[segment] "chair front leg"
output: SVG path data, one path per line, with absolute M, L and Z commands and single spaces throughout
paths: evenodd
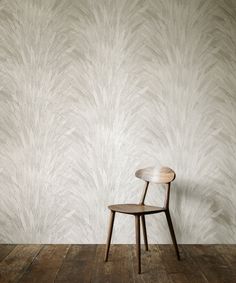
M 173 244 L 174 244 L 175 249 L 178 261 L 179 259 L 180 261 L 180 257 L 177 243 L 175 235 L 173 226 L 169 210 L 168 208 L 165 212 L 169 228 Z
M 145 246 L 146 251 L 148 251 L 148 243 L 147 236 L 146 225 L 145 216 L 143 215 L 142 214 L 141 219 L 143 231 L 144 240 Z
M 108 259 L 108 257 L 110 246 L 112 234 L 114 221 L 115 216 L 115 212 L 113 211 L 111 211 L 110 220 L 108 234 L 106 248 L 104 260 L 106 262 Z
M 138 270 L 138 274 L 142 273 L 141 272 L 141 259 L 140 242 L 140 217 L 139 215 L 135 215 L 135 223 L 136 239 L 136 248 L 137 258 Z

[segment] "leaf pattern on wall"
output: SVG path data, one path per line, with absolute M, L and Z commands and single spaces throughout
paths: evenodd
M 73 80 L 73 108 L 71 119 L 75 129 L 73 136 L 74 192 L 77 196 L 75 200 L 80 208 L 74 221 L 78 223 L 78 237 L 92 243 L 96 238 L 99 242 L 104 242 L 105 229 L 108 215 L 107 205 L 113 202 L 123 202 L 129 199 L 134 200 L 137 193 L 134 186 L 135 182 L 134 175 L 135 169 L 140 160 L 143 133 L 140 129 L 141 125 L 137 115 L 142 115 L 142 105 L 144 90 L 144 86 L 140 84 L 139 77 L 143 67 L 140 65 L 143 42 L 138 35 L 138 28 L 142 21 L 143 7 L 141 1 L 80 1 L 76 3 L 74 11 L 71 38 L 75 47 L 72 54 L 73 59 L 71 76 Z M 125 227 L 125 223 L 118 216 L 116 228 L 121 232 Z M 121 238 L 127 241 L 127 234 L 121 234 Z
M 66 101 L 66 97 L 71 87 L 67 75 L 68 64 L 70 60 L 67 53 L 69 46 L 67 38 L 67 28 L 64 23 L 67 19 L 66 9 L 68 5 L 63 2 L 58 3 L 51 1 L 46 3 L 38 1 L 5 1 L 1 13 L 1 96 L 0 112 L 1 138 L 0 160 L 1 168 L 1 188 L 0 192 L 1 206 L 1 242 L 47 242 L 66 240 L 70 233 L 70 224 L 67 218 L 71 208 L 66 206 L 67 192 L 68 180 L 71 170 L 68 157 L 71 143 L 67 133 L 70 129 L 66 118 L 68 110 Z
M 213 126 L 214 104 L 214 92 L 213 67 L 215 63 L 212 30 L 213 32 L 212 18 L 214 9 L 208 8 L 214 4 L 210 2 L 186 1 L 150 1 L 147 13 L 146 29 L 147 39 L 147 49 L 146 53 L 149 60 L 145 65 L 147 80 L 149 88 L 148 99 L 151 103 L 149 115 L 147 119 L 152 143 L 149 153 L 156 160 L 163 164 L 167 164 L 176 170 L 177 178 L 172 191 L 172 210 L 174 215 L 177 238 L 182 242 L 197 242 L 214 241 L 214 234 L 215 226 L 214 221 L 215 213 L 214 209 L 212 185 L 214 185 L 213 177 L 215 168 L 212 158 L 216 146 L 215 131 Z M 163 222 L 157 220 L 153 230 L 161 231 L 158 238 L 163 242 L 168 234 L 164 232 L 167 227 L 165 218 Z M 197 225 L 197 219 L 201 221 Z
M 235 243 L 236 237 L 236 217 L 235 213 L 236 207 L 236 196 L 235 192 L 236 186 L 236 178 L 235 174 L 236 170 L 236 88 L 236 18 L 236 5 L 235 1 L 219 1 L 215 26 L 218 50 L 216 54 L 217 58 L 216 74 L 217 82 L 217 92 L 218 100 L 216 112 L 218 119 L 217 127 L 219 128 L 219 132 L 217 136 L 218 141 L 217 160 L 215 160 L 218 169 L 217 176 L 218 178 L 215 195 L 215 200 L 221 212 L 217 219 L 218 235 L 218 242 Z
M 235 81 L 236 61 L 236 6 L 234 1 L 214 0 L 98 0 L 47 0 L 9 0 L 0 1 L 0 184 L 0 243 L 105 243 L 109 212 L 106 206 L 113 203 L 138 202 L 144 183 L 134 177 L 136 169 L 146 166 L 163 164 L 171 167 L 176 171 L 177 177 L 172 186 L 170 206 L 178 243 L 236 243 L 235 197 L 236 105 L 236 85 Z M 147 216 L 148 233 L 151 243 L 166 243 L 171 241 L 164 216 Z M 134 219 L 129 216 L 118 215 L 115 221 L 114 242 L 130 243 L 134 241 Z M 151 203 L 160 205 L 164 197 L 164 188 L 151 185 L 147 199 Z

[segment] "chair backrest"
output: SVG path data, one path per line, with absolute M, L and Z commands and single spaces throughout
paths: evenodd
M 175 173 L 171 168 L 167 167 L 147 167 L 149 168 L 140 169 L 136 171 L 135 176 L 147 182 L 150 182 L 162 184 L 166 184 L 172 182 L 175 178 L 176 174 Z
M 167 184 L 166 198 L 165 199 L 164 207 L 167 208 L 169 207 L 170 186 L 170 183 L 175 179 L 176 175 L 174 171 L 171 168 L 167 167 L 147 167 L 149 168 L 140 169 L 136 171 L 135 176 L 145 181 L 146 183 L 144 191 L 141 199 L 140 202 L 141 205 L 144 205 L 144 203 L 149 184 L 149 182 L 160 184 Z

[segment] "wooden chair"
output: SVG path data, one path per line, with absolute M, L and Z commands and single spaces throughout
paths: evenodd
M 121 213 L 129 214 L 135 216 L 136 246 L 136 250 L 138 263 L 138 273 L 141 274 L 141 263 L 140 240 L 140 219 L 141 217 L 145 247 L 146 250 L 148 250 L 148 243 L 147 236 L 145 219 L 145 215 L 158 213 L 163 212 L 165 213 L 167 220 L 171 236 L 175 249 L 178 261 L 180 257 L 175 235 L 173 227 L 169 210 L 169 206 L 170 188 L 171 183 L 175 178 L 175 172 L 171 169 L 167 167 L 155 168 L 157 167 L 150 167 L 136 171 L 135 176 L 145 181 L 145 186 L 140 203 L 138 204 L 120 204 L 107 206 L 111 211 L 108 235 L 104 261 L 107 262 L 111 240 L 114 221 L 116 212 Z M 149 185 L 149 183 L 166 184 L 166 196 L 164 206 L 160 207 L 152 206 L 144 204 L 146 195 Z

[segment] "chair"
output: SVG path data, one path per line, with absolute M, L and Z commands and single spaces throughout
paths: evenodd
M 112 205 L 108 206 L 111 212 L 106 248 L 104 261 L 107 263 L 110 246 L 115 215 L 116 212 L 121 213 L 133 215 L 135 216 L 135 222 L 136 244 L 137 261 L 138 265 L 138 273 L 141 274 L 141 262 L 140 239 L 140 218 L 141 218 L 144 240 L 145 245 L 145 249 L 148 250 L 148 246 L 147 233 L 146 228 L 145 215 L 159 213 L 164 212 L 166 216 L 172 240 L 178 260 L 180 260 L 180 257 L 176 239 L 173 227 L 169 210 L 170 186 L 172 181 L 175 179 L 175 172 L 171 169 L 167 167 L 155 168 L 157 167 L 150 167 L 136 171 L 135 176 L 145 181 L 145 186 L 140 203 L 138 204 L 120 204 Z M 165 184 L 166 186 L 166 196 L 164 206 L 160 207 L 152 206 L 144 204 L 147 191 L 150 183 Z

